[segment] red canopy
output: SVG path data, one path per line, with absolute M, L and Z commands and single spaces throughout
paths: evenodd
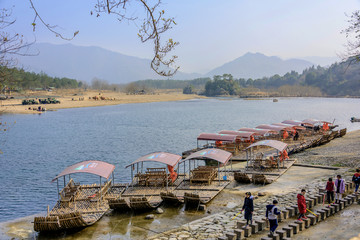
M 202 140 L 217 141 L 234 142 L 236 142 L 235 141 L 237 137 L 236 135 L 223 134 L 209 133 L 201 133 L 197 138 L 197 140 Z
M 224 130 L 220 131 L 219 134 L 222 134 L 235 135 L 241 138 L 245 138 L 248 139 L 253 135 L 260 135 L 259 133 L 255 132 L 238 131 Z
M 157 162 L 172 166 L 173 167 L 177 164 L 182 157 L 179 155 L 169 153 L 165 152 L 157 152 L 149 154 L 148 154 L 139 158 L 129 165 L 126 166 L 126 168 L 137 163 L 142 162 Z
M 256 127 L 257 128 L 264 129 L 268 129 L 276 131 L 279 133 L 281 130 L 285 130 L 285 127 L 276 126 L 267 124 L 263 124 Z
M 252 147 L 261 145 L 262 146 L 268 146 L 276 149 L 280 151 L 281 152 L 286 149 L 288 145 L 285 143 L 280 141 L 274 140 L 262 140 L 264 141 L 259 141 L 250 145 L 247 149 L 252 148 Z
M 78 163 L 77 163 L 68 167 L 52 180 L 53 181 L 54 181 L 60 177 L 71 174 L 78 173 L 88 173 L 100 176 L 105 178 L 108 179 L 113 171 L 114 171 L 115 167 L 114 165 L 102 161 L 94 160 L 87 160 L 89 161 L 85 161 Z
M 272 134 L 278 134 L 278 131 L 276 131 L 268 129 L 251 128 L 250 128 L 241 128 L 237 131 L 255 132 L 261 134 L 259 135 Z
M 223 164 L 225 164 L 229 161 L 232 156 L 232 154 L 231 153 L 220 149 L 212 148 L 207 148 L 209 149 L 204 149 L 197 152 L 193 153 L 187 157 L 188 158 L 182 160 L 180 163 L 186 161 L 186 160 L 199 159 L 208 159 L 215 160 Z

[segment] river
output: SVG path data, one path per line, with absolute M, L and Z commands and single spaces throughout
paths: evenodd
M 63 109 L 56 111 L 30 115 L 1 115 L 1 121 L 6 122 L 9 126 L 6 132 L 2 132 L 0 144 L 1 155 L 0 194 L 0 223 L 31 215 L 37 214 L 46 210 L 47 205 L 53 206 L 57 199 L 56 190 L 56 185 L 50 180 L 66 167 L 80 161 L 95 159 L 105 161 L 115 165 L 115 182 L 130 182 L 130 171 L 124 167 L 141 156 L 151 152 L 164 151 L 179 154 L 186 150 L 196 147 L 196 137 L 202 132 L 218 132 L 222 130 L 236 130 L 242 127 L 254 127 L 263 123 L 268 124 L 290 119 L 302 120 L 308 118 L 325 120 L 339 124 L 341 128 L 347 127 L 349 132 L 360 128 L 360 123 L 350 123 L 350 117 L 359 117 L 360 99 L 342 98 L 279 98 L 279 102 L 274 103 L 271 99 L 255 100 L 233 99 L 223 98 L 219 99 L 201 99 L 184 101 L 132 104 L 86 108 Z M 99 180 L 87 175 L 85 181 L 91 182 Z

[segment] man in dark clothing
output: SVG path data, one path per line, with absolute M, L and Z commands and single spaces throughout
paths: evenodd
M 271 206 L 271 204 L 266 206 L 266 219 L 270 220 L 269 221 L 270 229 L 270 234 L 273 235 L 275 231 L 278 226 L 277 215 L 281 214 L 280 213 L 277 206 L 278 202 L 277 200 L 273 200 L 273 204 Z
M 252 214 L 254 209 L 253 202 L 253 197 L 252 197 L 250 192 L 247 192 L 244 200 L 244 204 L 243 205 L 242 210 L 245 210 L 244 218 L 247 220 L 246 226 L 249 225 L 249 221 L 252 225 Z
M 329 204 L 331 204 L 334 200 L 334 195 L 335 185 L 333 181 L 332 182 L 332 178 L 329 178 L 329 179 L 326 186 L 327 198 Z

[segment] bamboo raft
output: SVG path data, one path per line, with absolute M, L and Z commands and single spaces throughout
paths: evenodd
M 90 185 L 75 185 L 72 179 L 71 179 L 64 189 L 69 189 L 70 195 L 67 195 L 64 190 L 60 194 L 61 198 L 57 202 L 51 211 L 44 217 L 34 217 L 34 230 L 38 232 L 61 231 L 71 229 L 81 228 L 89 226 L 96 222 L 109 210 L 109 206 L 107 200 L 112 198 L 116 195 L 121 194 L 127 186 L 120 184 L 112 186 L 111 180 L 102 185 L 102 186 L 94 184 Z
M 279 169 L 275 168 L 268 169 L 266 170 L 262 170 L 254 169 L 250 167 L 247 169 L 243 169 L 239 171 L 234 172 L 234 178 L 237 182 L 242 183 L 250 183 L 266 185 L 266 184 L 270 184 L 275 181 L 285 173 L 296 161 L 297 160 L 285 160 L 283 166 L 279 167 Z
M 224 180 L 213 180 L 210 184 L 206 183 L 190 183 L 190 179 L 186 179 L 181 182 L 173 191 L 167 191 L 161 192 L 161 197 L 165 204 L 172 206 L 181 204 L 185 204 L 185 209 L 198 208 L 200 204 L 207 204 L 214 198 L 230 183 L 232 179 Z

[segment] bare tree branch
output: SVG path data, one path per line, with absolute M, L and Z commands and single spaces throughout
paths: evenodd
M 339 57 L 341 57 L 343 61 L 347 61 L 350 65 L 357 62 L 360 62 L 360 11 L 358 10 L 352 13 L 348 20 L 349 26 L 344 30 L 341 33 L 345 34 L 348 40 L 347 44 L 346 45 L 346 52 Z

